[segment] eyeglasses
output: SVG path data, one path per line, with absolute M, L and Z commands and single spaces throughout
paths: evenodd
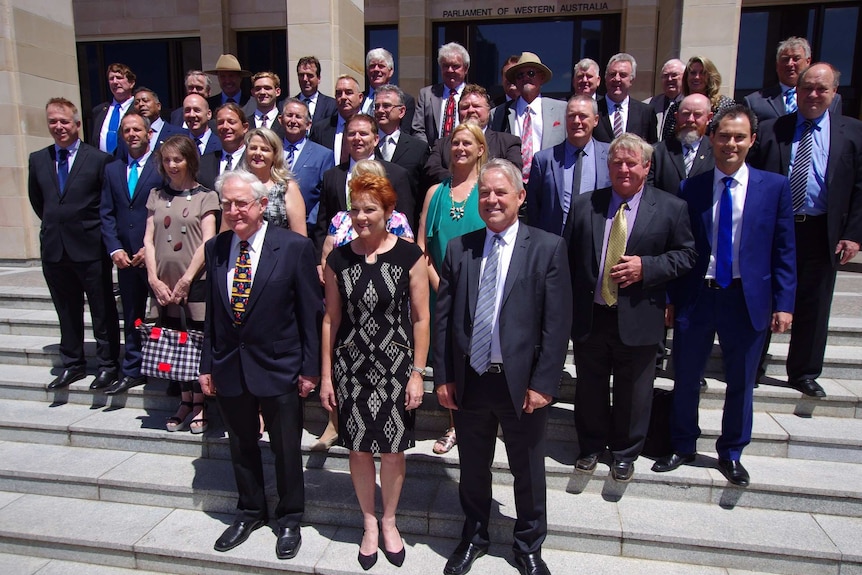
M 252 205 L 259 201 L 255 199 L 253 200 L 237 200 L 233 201 L 227 200 L 222 200 L 221 203 L 222 210 L 227 212 L 234 208 L 238 211 L 243 212 L 247 211 Z
M 540 73 L 536 70 L 531 69 L 529 70 L 521 71 L 516 74 L 516 79 L 522 79 L 526 77 L 531 79 L 537 76 Z
M 376 110 L 390 111 L 392 108 L 399 107 L 404 107 L 403 104 L 379 103 L 373 103 L 373 109 Z

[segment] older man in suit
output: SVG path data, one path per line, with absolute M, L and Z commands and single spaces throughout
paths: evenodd
M 110 260 L 102 240 L 100 216 L 99 212 L 105 168 L 111 160 L 110 156 L 79 140 L 80 116 L 74 104 L 63 98 L 51 98 L 46 105 L 47 124 L 54 144 L 31 154 L 29 158 L 28 194 L 32 208 L 41 221 L 40 233 L 42 268 L 57 313 L 61 331 L 59 352 L 64 371 L 47 386 L 49 390 L 60 389 L 86 376 L 86 359 L 84 353 L 84 297 L 86 293 L 92 318 L 99 372 L 92 386 L 97 389 L 111 385 L 118 378 L 119 332 L 117 308 L 113 297 Z
M 366 54 L 366 74 L 368 78 L 368 89 L 365 91 L 361 111 L 371 116 L 375 115 L 374 104 L 377 90 L 386 85 L 392 85 L 391 80 L 394 74 L 394 58 L 390 52 L 382 48 L 374 48 Z M 402 99 L 404 107 L 403 117 L 401 119 L 402 133 L 412 134 L 412 125 L 415 114 L 416 100 L 409 94 L 402 91 Z
M 682 81 L 685 68 L 685 63 L 678 59 L 674 58 L 667 61 L 662 67 L 660 74 L 660 78 L 663 91 L 646 101 L 653 110 L 656 116 L 658 140 L 662 140 L 662 135 L 666 117 L 671 104 L 682 99 L 683 95 L 683 90 Z
M 318 88 L 321 80 L 321 64 L 316 56 L 305 56 L 298 60 L 296 68 L 297 76 L 300 92 L 294 96 L 307 106 L 313 123 L 320 123 L 336 114 L 338 107 L 335 99 L 320 92 Z M 281 110 L 287 98 L 278 104 Z
M 146 206 L 150 191 L 163 185 L 163 180 L 150 147 L 149 138 L 150 124 L 148 119 L 132 111 L 121 120 L 121 134 L 128 152 L 122 161 L 112 162 L 106 166 L 102 191 L 100 211 L 102 238 L 108 253 L 116 267 L 124 321 L 124 355 L 121 367 L 121 376 L 116 383 L 107 388 L 105 393 L 109 395 L 120 393 L 146 382 L 141 373 L 141 342 L 135 326 L 135 321 L 144 317 L 149 288 L 145 263 L 143 242 L 148 212 Z M 99 389 L 95 381 L 91 389 Z
M 712 120 L 713 116 L 709 99 L 701 94 L 691 94 L 682 100 L 676 112 L 676 133 L 674 137 L 665 139 L 656 145 L 647 183 L 657 188 L 674 194 L 678 192 L 681 180 L 714 169 L 714 158 L 709 138 L 705 137 L 706 130 Z
M 750 442 L 753 416 L 753 393 L 758 363 L 767 331 L 784 332 L 791 323 L 796 287 L 796 259 L 790 187 L 786 178 L 749 167 L 745 160 L 755 140 L 756 118 L 748 107 L 736 105 L 717 112 L 711 137 L 716 169 L 683 181 L 679 196 L 687 202 L 698 256 L 694 269 L 687 275 L 673 283 L 669 292 L 675 308 L 674 333 L 675 379 L 671 424 L 672 454 L 657 460 L 652 469 L 657 472 L 666 472 L 695 460 L 697 440 L 700 434 L 698 422 L 699 381 L 712 350 L 716 333 L 721 347 L 727 385 L 720 436 L 716 442 L 719 469 L 732 484 L 743 486 L 749 485 L 749 474 L 741 462 L 742 450 Z
M 108 86 L 113 97 L 111 102 L 104 102 L 95 107 L 92 112 L 94 118 L 90 131 L 90 141 L 102 151 L 110 154 L 114 154 L 120 141 L 119 124 L 122 117 L 131 110 L 134 102 L 133 93 L 136 81 L 136 75 L 129 67 L 121 63 L 113 63 L 108 66 L 107 71 Z
M 461 474 L 458 491 L 465 517 L 460 543 L 448 559 L 443 574 L 463 575 L 488 548 L 491 504 L 491 469 L 498 426 L 502 428 L 511 471 L 514 476 L 516 516 L 513 548 L 518 569 L 525 575 L 550 574 L 540 554 L 547 529 L 545 468 L 545 433 L 550 403 L 558 393 L 568 340 L 572 299 L 565 245 L 561 238 L 519 223 L 518 212 L 526 197 L 521 171 L 504 159 L 492 159 L 481 168 L 479 178 L 479 212 L 487 228 L 451 240 L 442 267 L 436 310 L 435 341 L 435 388 L 442 406 L 454 410 Z
M 212 82 L 209 76 L 204 72 L 200 70 L 189 70 L 186 74 L 184 82 L 185 95 L 198 94 L 205 99 L 209 98 L 211 94 Z M 170 117 L 170 124 L 179 127 L 186 128 L 184 117 L 184 108 L 182 105 L 172 111 Z
M 809 396 L 824 397 L 825 392 L 817 381 L 822 371 L 828 332 L 828 323 L 838 265 L 846 264 L 858 253 L 862 239 L 862 123 L 855 119 L 839 115 L 832 108 L 839 83 L 839 72 L 828 63 L 817 63 L 803 71 L 797 84 L 798 111 L 764 123 L 761 129 L 761 140 L 755 166 L 790 177 L 797 245 L 798 288 L 796 294 L 794 322 L 786 367 L 789 385 Z
M 199 380 L 204 393 L 216 396 L 227 429 L 232 463 L 239 495 L 235 519 L 214 544 L 215 550 L 225 552 L 244 542 L 253 531 L 267 523 L 268 513 L 260 448 L 258 444 L 259 411 L 264 417 L 274 455 L 278 497 L 275 509 L 277 528 L 276 556 L 280 559 L 294 558 L 301 544 L 300 524 L 304 509 L 304 486 L 301 450 L 302 398 L 315 388 L 320 374 L 320 327 L 322 308 L 312 243 L 294 232 L 267 225 L 262 218 L 267 202 L 267 189 L 252 174 L 238 169 L 220 177 L 215 187 L 222 199 L 223 219 L 228 229 L 205 244 L 205 267 L 207 278 L 206 319 Z
M 520 169 L 522 165 L 520 138 L 511 134 L 495 131 L 488 126 L 490 118 L 490 98 L 488 92 L 482 87 L 476 84 L 468 84 L 464 87 L 458 106 L 460 123 L 471 121 L 475 123 L 483 130 L 486 142 L 486 148 L 488 159 L 499 158 L 507 159 Z M 426 181 L 429 186 L 441 182 L 451 176 L 449 169 L 452 135 L 437 140 L 425 165 L 425 171 Z
M 600 67 L 597 62 L 589 58 L 584 58 L 577 62 L 573 69 L 572 82 L 573 95 L 586 95 L 595 100 L 597 91 L 601 83 Z
M 569 252 L 574 298 L 572 339 L 574 343 L 577 380 L 574 417 L 580 451 L 576 466 L 579 471 L 592 472 L 606 447 L 612 455 L 611 475 L 616 481 L 628 482 L 634 473 L 634 463 L 643 448 L 650 417 L 656 345 L 664 338 L 666 288 L 668 283 L 692 269 L 696 255 L 685 202 L 645 184 L 653 148 L 637 135 L 626 133 L 614 140 L 609 149 L 608 160 L 611 186 L 572 199 L 569 238 Z M 612 393 L 610 389 L 611 373 L 614 379 Z
M 311 117 L 307 105 L 298 98 L 288 98 L 284 103 L 281 115 L 281 122 L 284 134 L 284 150 L 285 162 L 298 181 L 305 204 L 307 217 L 308 237 L 312 237 L 313 228 L 316 224 L 324 172 L 335 166 L 332 151 L 306 138 L 311 122 Z
M 330 149 L 336 165 L 348 159 L 348 145 L 345 136 L 346 124 L 352 117 L 358 113 L 361 107 L 363 96 L 358 82 L 353 76 L 343 75 L 336 80 L 335 93 L 338 112 L 322 122 L 313 121 L 308 137 L 312 141 Z
M 611 57 L 605 70 L 606 96 L 598 100 L 600 121 L 593 136 L 599 141 L 608 142 L 626 132 L 636 134 L 651 144 L 657 142 L 657 121 L 653 109 L 648 105 L 631 98 L 629 93 L 637 72 L 636 60 L 628 53 L 618 53 Z
M 466 49 L 458 43 L 450 42 L 440 47 L 437 60 L 443 82 L 422 88 L 417 99 L 416 113 L 413 119 L 413 135 L 426 141 L 430 147 L 433 147 L 437 139 L 450 135 L 459 122 L 457 108 L 465 83 L 470 64 L 470 56 Z
M 595 141 L 591 135 L 598 122 L 597 104 L 589 95 L 575 95 L 569 99 L 566 112 L 566 141 L 551 148 L 541 151 L 534 156 L 527 189 L 526 209 L 529 224 L 557 235 L 562 235 L 574 196 L 610 186 L 608 168 L 608 144 Z

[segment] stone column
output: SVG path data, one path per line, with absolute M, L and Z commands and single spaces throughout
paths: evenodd
M 631 96 L 639 101 L 649 97 L 653 94 L 653 78 L 656 72 L 656 33 L 658 24 L 659 4 L 658 0 L 627 0 L 621 51 L 631 54 L 637 62 L 637 76 L 632 87 Z M 607 62 L 600 62 L 604 74 Z
M 722 86 L 720 92 L 732 98 L 734 89 L 741 10 L 741 0 L 684 0 L 682 10 L 682 25 L 680 37 L 681 54 L 680 58 L 684 61 L 695 55 L 705 56 L 715 64 L 722 77 Z
M 295 94 L 298 90 L 294 72 L 299 58 L 310 55 L 316 56 L 321 62 L 321 82 L 320 91 L 332 97 L 336 78 L 341 74 L 352 74 L 364 87 L 364 0 L 337 0 L 333 2 L 287 2 L 288 69 L 291 74 L 290 93 Z
M 228 0 L 198 0 L 198 8 L 200 31 L 201 59 L 202 67 L 205 70 L 214 68 L 219 56 L 224 53 L 231 53 L 236 55 L 236 40 L 230 29 L 229 20 Z M 217 81 L 213 77 L 213 94 L 219 93 L 220 89 Z
M 27 191 L 28 154 L 52 143 L 47 127 L 45 105 L 50 97 L 65 97 L 80 107 L 78 72 L 71 0 L 0 0 L 0 182 L 4 182 L 0 189 L 0 260 L 35 260 L 39 258 L 39 221 L 30 206 Z
M 436 52 L 431 53 L 431 24 L 426 15 L 426 0 L 399 0 L 399 58 L 398 67 L 400 87 L 405 91 L 415 96 L 427 84 L 426 79 L 432 77 L 432 66 L 435 62 Z

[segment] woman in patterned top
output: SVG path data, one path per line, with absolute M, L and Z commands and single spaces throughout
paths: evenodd
M 305 205 L 298 183 L 285 165 L 282 141 L 275 132 L 267 128 L 256 128 L 249 131 L 245 136 L 246 151 L 241 162 L 241 167 L 255 175 L 268 189 L 268 202 L 263 218 L 271 225 L 290 229 L 304 236 L 308 235 L 305 220 Z

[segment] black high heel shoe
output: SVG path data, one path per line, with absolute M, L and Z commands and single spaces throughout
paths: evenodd
M 405 547 L 402 540 L 402 547 L 400 551 L 396 552 L 391 552 L 386 549 L 384 536 L 383 538 L 382 528 L 380 534 L 381 548 L 386 559 L 393 565 L 397 567 L 401 567 L 405 559 Z
M 358 561 L 363 570 L 367 571 L 376 564 L 378 558 L 378 554 L 376 551 L 370 555 L 365 555 L 360 552 L 358 554 Z

